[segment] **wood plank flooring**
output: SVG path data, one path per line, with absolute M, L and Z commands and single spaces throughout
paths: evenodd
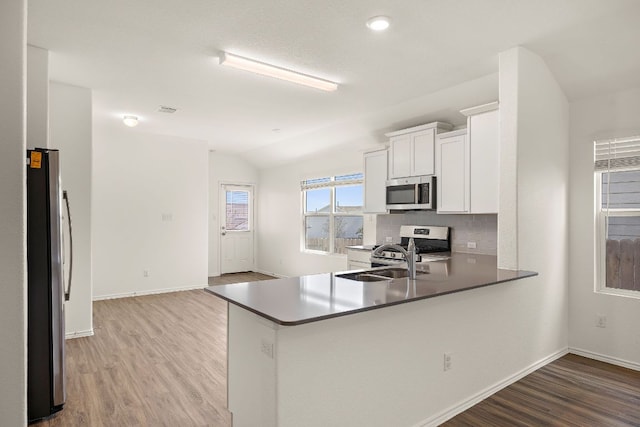
M 475 426 L 578 426 L 582 427 L 611 426 L 640 426 L 640 372 L 569 354 L 558 360 L 543 367 L 443 424 L 446 427 Z
M 38 427 L 79 426 L 230 426 L 230 415 L 226 409 L 226 390 L 227 306 L 225 302 L 202 290 L 171 293 L 94 302 L 94 336 L 67 340 L 67 403 L 63 411 L 50 419 L 33 424 Z M 533 373 L 445 423 L 446 427 L 473 426 L 640 426 L 640 373 L 573 355 L 568 355 Z M 211 279 L 210 285 L 272 278 L 254 273 L 240 273 Z
M 202 290 L 187 291 L 94 302 L 94 336 L 67 340 L 66 347 L 67 402 L 63 411 L 48 419 L 31 425 L 40 427 L 77 426 L 208 426 L 223 427 L 230 426 L 230 415 L 226 409 L 227 306 L 226 302 Z M 228 275 L 212 278 L 214 282 L 232 283 L 236 281 L 259 280 L 272 277 L 245 273 L 241 275 Z

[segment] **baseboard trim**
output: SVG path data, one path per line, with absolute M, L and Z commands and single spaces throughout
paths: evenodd
M 485 399 L 506 387 L 514 383 L 538 369 L 569 353 L 569 348 L 564 348 L 534 363 L 522 370 L 489 387 L 477 394 L 442 412 L 424 420 L 413 426 L 416 427 L 434 427 L 439 425 L 470 408 Z
M 98 301 L 103 300 L 123 298 L 140 296 L 158 294 L 168 293 L 180 291 L 185 291 L 189 290 L 202 289 L 206 288 L 208 284 L 203 285 L 199 285 L 182 287 L 159 289 L 155 290 L 141 291 L 136 291 L 124 293 L 95 296 L 94 296 L 92 301 Z
M 71 339 L 84 337 L 93 336 L 94 334 L 94 330 L 92 329 L 88 329 L 90 330 L 69 332 L 65 334 L 65 339 Z
M 582 349 L 570 347 L 569 352 L 576 355 L 592 359 L 611 364 L 638 371 L 640 371 L 640 363 L 630 361 L 614 357 L 597 353 Z

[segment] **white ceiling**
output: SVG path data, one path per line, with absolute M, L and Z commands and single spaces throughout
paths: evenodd
M 380 139 L 384 131 L 423 120 L 463 120 L 452 115 L 452 108 L 468 107 L 465 102 L 490 101 L 497 97 L 498 52 L 520 44 L 544 57 L 570 100 L 640 85 L 640 55 L 637 47 L 640 36 L 640 0 L 321 0 L 133 0 L 28 0 L 28 43 L 50 50 L 50 79 L 94 89 L 94 126 L 122 126 L 121 116 L 128 113 L 142 117 L 139 125 L 130 131 L 170 135 L 207 140 L 211 149 L 237 153 L 260 167 L 267 167 L 343 143 Z M 215 55 L 222 50 L 314 75 L 342 84 L 336 92 L 328 93 L 219 66 Z M 382 14 L 390 16 L 393 24 L 386 33 L 372 33 L 364 24 L 369 17 Z M 156 112 L 161 104 L 179 109 L 174 115 Z M 455 86 L 450 103 L 442 90 Z

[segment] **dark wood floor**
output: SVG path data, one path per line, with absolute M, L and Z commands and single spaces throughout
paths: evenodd
M 226 410 L 226 342 L 227 309 L 224 301 L 202 290 L 196 290 L 94 302 L 94 336 L 67 340 L 67 403 L 65 409 L 51 419 L 34 424 L 40 426 L 207 426 L 225 427 L 230 425 L 230 415 Z M 447 422 L 446 426 L 640 426 L 640 373 L 572 355 L 567 355 L 535 372 Z M 263 275 L 243 273 L 214 278 L 210 283 L 219 284 L 271 278 Z
M 578 426 L 583 427 L 640 426 L 640 372 L 627 369 L 569 354 L 558 360 L 543 367 L 443 424 L 446 427 L 473 426 Z

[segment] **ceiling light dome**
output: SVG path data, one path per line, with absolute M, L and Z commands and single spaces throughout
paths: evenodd
M 383 31 L 387 29 L 389 27 L 390 23 L 389 18 L 385 16 L 377 16 L 370 18 L 366 23 L 367 27 L 374 31 Z
M 135 116 L 128 115 L 123 117 L 123 122 L 126 126 L 131 127 L 135 127 L 138 123 L 138 118 L 139 117 Z

